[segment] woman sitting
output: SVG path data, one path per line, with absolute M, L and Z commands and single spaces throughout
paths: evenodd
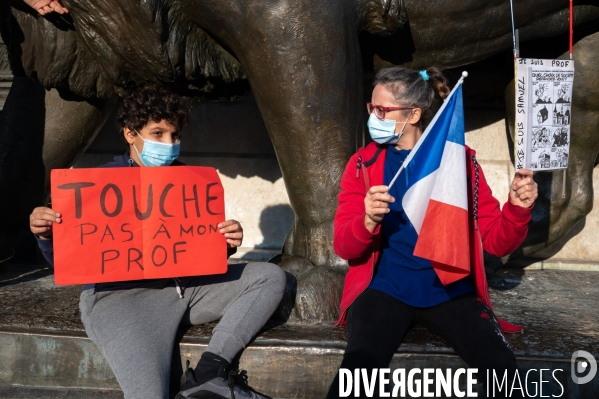
M 387 368 L 402 340 L 416 322 L 441 336 L 470 367 L 479 369 L 480 381 L 486 370 L 493 369 L 500 376 L 506 371 L 511 375 L 516 372 L 516 359 L 503 335 L 504 331 L 515 332 L 521 329 L 496 318 L 490 304 L 484 271 L 481 248 L 496 256 L 503 256 L 515 250 L 525 238 L 533 204 L 537 196 L 537 186 L 529 170 L 519 170 L 511 183 L 508 200 L 501 211 L 470 148 L 466 147 L 467 174 L 472 184 L 469 195 L 471 278 L 466 277 L 446 285 L 442 284 L 430 261 L 413 255 L 417 234 L 402 208 L 402 185 L 387 186 L 395 175 L 450 91 L 441 72 L 433 67 L 423 72 L 396 67 L 381 70 L 375 78 L 371 103 L 367 104 L 370 115 L 368 125 L 371 136 L 375 142 L 359 150 L 349 161 L 342 178 L 338 207 L 334 222 L 334 245 L 336 253 L 350 262 L 341 303 L 340 324 L 347 323 L 348 344 L 340 367 L 348 370 Z M 339 375 L 329 390 L 328 398 L 339 398 Z M 477 221 L 471 212 L 478 208 Z

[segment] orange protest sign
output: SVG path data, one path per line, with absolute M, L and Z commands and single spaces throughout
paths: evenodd
M 227 251 L 226 238 L 218 231 L 217 224 L 224 221 L 224 192 L 215 168 L 179 166 L 174 167 L 138 167 L 81 169 L 59 169 L 51 171 L 51 192 L 53 208 L 62 214 L 62 223 L 53 225 L 55 276 L 55 283 L 61 285 L 122 281 L 225 273 L 227 269 Z

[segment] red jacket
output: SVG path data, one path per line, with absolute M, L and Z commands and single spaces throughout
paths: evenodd
M 386 149 L 374 142 L 353 155 L 347 165 L 341 180 L 341 191 L 338 197 L 338 206 L 334 221 L 334 250 L 340 257 L 349 261 L 349 270 L 345 278 L 345 283 L 341 303 L 340 315 L 337 324 L 344 324 L 348 308 L 358 296 L 370 284 L 379 255 L 381 236 L 381 224 L 371 234 L 364 225 L 364 199 L 367 191 L 370 187 L 384 184 L 384 168 Z M 478 220 L 473 219 L 474 196 L 476 180 L 474 151 L 466 146 L 467 172 L 469 180 L 469 214 L 471 266 L 471 274 L 475 284 L 479 300 L 492 308 L 489 297 L 483 259 L 483 249 L 494 256 L 505 256 L 518 248 L 526 236 L 531 215 L 531 209 L 512 205 L 509 199 L 501 210 L 498 202 L 493 196 L 479 165 L 478 168 Z M 520 332 L 523 328 L 498 319 L 504 332 Z

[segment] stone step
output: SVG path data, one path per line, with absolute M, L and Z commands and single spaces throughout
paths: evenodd
M 119 390 L 116 379 L 97 347 L 86 337 L 79 319 L 78 302 L 80 287 L 58 287 L 54 285 L 50 269 L 38 266 L 2 265 L 0 271 L 0 384 L 29 387 Z M 570 376 L 570 361 L 573 351 L 584 350 L 596 356 L 599 352 L 599 294 L 599 274 L 588 272 L 502 270 L 491 282 L 497 289 L 490 290 L 496 313 L 509 321 L 526 324 L 527 332 L 507 337 L 517 356 L 523 382 L 527 370 L 537 370 L 529 372 L 528 385 L 531 394 L 541 378 L 539 369 L 548 369 L 543 376 L 543 395 L 560 395 L 563 385 L 563 398 L 593 398 L 599 393 L 599 376 L 586 385 L 576 385 Z M 239 365 L 248 371 L 250 386 L 276 398 L 324 398 L 341 360 L 346 340 L 346 330 L 327 323 L 310 325 L 291 324 L 269 325 L 244 352 Z M 391 363 L 391 368 L 450 368 L 454 370 L 467 366 L 442 339 L 417 326 L 406 337 Z M 180 353 L 173 365 L 173 380 L 178 380 L 186 360 L 196 363 L 207 344 L 214 324 L 195 327 L 185 333 L 180 343 Z M 555 374 L 559 384 L 552 377 L 551 372 L 559 369 Z
M 123 399 L 124 397 L 122 392 L 118 390 L 106 390 L 84 389 L 62 388 L 39 388 L 14 385 L 4 385 L 0 384 L 0 398 L 7 399 L 79 399 L 83 398 L 88 399 Z

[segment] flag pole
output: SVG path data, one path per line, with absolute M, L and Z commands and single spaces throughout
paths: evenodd
M 403 169 L 407 166 L 427 136 L 438 119 L 439 115 L 443 112 L 447 104 L 449 99 L 453 96 L 458 87 L 463 84 L 464 79 L 468 76 L 468 72 L 463 70 L 461 77 L 453 88 L 448 96 L 444 101 L 440 108 L 435 115 L 416 144 L 391 181 L 388 187 L 389 191 L 393 185 Z
M 569 7 L 569 57 L 571 61 L 573 58 L 573 19 L 574 15 L 573 14 L 573 0 L 570 0 Z
M 569 56 L 570 60 L 573 60 L 573 16 L 574 18 L 573 10 L 573 0 L 570 0 L 569 5 Z M 566 198 L 566 173 L 567 169 L 563 169 L 562 180 L 562 189 L 561 198 Z
M 518 58 L 519 55 L 517 49 L 516 31 L 515 26 L 514 17 L 513 0 L 510 0 L 511 21 L 512 27 L 512 31 L 513 51 L 514 59 Z

